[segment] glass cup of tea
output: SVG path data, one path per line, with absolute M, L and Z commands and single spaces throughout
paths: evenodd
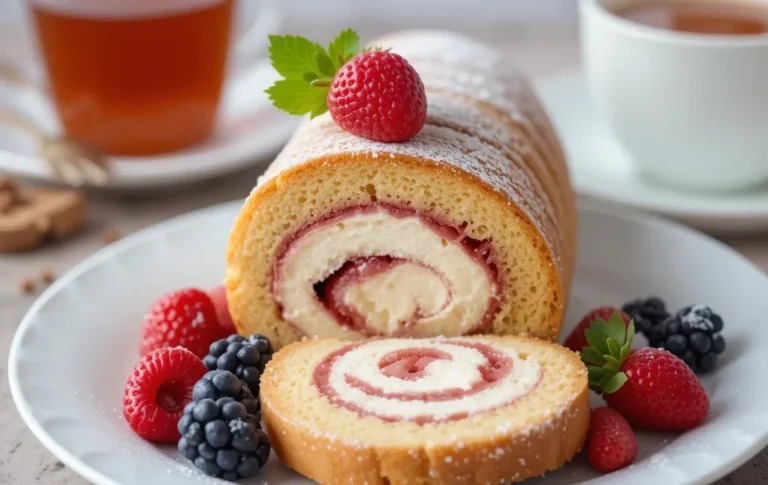
M 27 0 L 53 103 L 65 133 L 110 154 L 137 156 L 159 154 L 186 148 L 204 140 L 213 133 L 225 80 L 233 63 L 249 56 L 262 47 L 269 32 L 277 28 L 278 17 L 274 1 L 237 0 Z

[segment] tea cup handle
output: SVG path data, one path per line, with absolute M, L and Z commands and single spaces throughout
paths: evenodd
M 238 0 L 237 5 L 237 22 L 235 26 L 233 52 L 232 60 L 235 68 L 252 64 L 262 56 L 262 49 L 267 45 L 268 34 L 275 33 L 279 27 L 282 19 L 278 6 L 278 0 Z M 259 4 L 259 8 L 252 8 L 255 4 Z

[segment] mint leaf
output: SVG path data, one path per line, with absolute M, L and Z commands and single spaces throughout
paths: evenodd
M 360 53 L 360 42 L 359 35 L 353 29 L 349 28 L 340 33 L 328 46 L 328 54 L 333 63 L 335 69 L 334 73 L 350 60 L 351 58 Z
M 271 62 L 276 71 L 287 80 L 302 80 L 307 73 L 312 73 L 321 78 L 317 62 L 317 54 L 324 51 L 323 47 L 318 44 L 300 36 L 282 35 L 270 35 L 269 53 Z
M 308 84 L 302 79 L 283 79 L 278 81 L 265 91 L 268 95 L 274 106 L 290 114 L 297 115 L 303 115 L 309 112 L 313 118 L 323 113 L 327 110 L 327 106 L 326 99 L 328 91 L 328 87 L 315 87 Z
M 317 52 L 316 59 L 319 72 L 325 76 L 332 79 L 335 75 L 337 71 L 331 59 L 325 51 Z

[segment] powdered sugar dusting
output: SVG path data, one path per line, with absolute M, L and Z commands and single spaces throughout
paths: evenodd
M 393 35 L 374 41 L 378 45 L 386 45 L 409 60 L 420 73 L 428 94 L 428 123 L 418 135 L 404 143 L 381 143 L 357 137 L 338 128 L 327 113 L 311 121 L 305 121 L 291 140 L 259 181 L 255 190 L 291 167 L 343 153 L 353 157 L 385 159 L 407 156 L 438 163 L 448 170 L 471 174 L 505 196 L 523 210 L 545 239 L 551 250 L 561 242 L 551 240 L 557 237 L 553 203 L 524 160 L 526 154 L 536 149 L 532 140 L 507 125 L 488 110 L 494 109 L 507 115 L 509 119 L 533 133 L 545 126 L 544 113 L 539 109 L 532 90 L 518 70 L 491 48 L 457 34 L 437 31 L 412 31 Z M 481 102 L 470 102 L 467 98 Z

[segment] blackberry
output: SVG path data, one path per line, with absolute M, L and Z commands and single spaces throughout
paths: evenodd
M 694 305 L 685 307 L 661 322 L 654 325 L 648 335 L 649 343 L 652 347 L 664 348 L 684 360 L 691 369 L 698 373 L 706 373 L 711 371 L 715 366 L 717 356 L 725 350 L 725 341 L 721 333 L 724 326 L 722 318 L 705 305 Z
M 203 362 L 209 370 L 224 370 L 232 372 L 248 386 L 254 396 L 258 397 L 260 377 L 272 356 L 273 351 L 270 341 L 262 335 L 254 334 L 247 338 L 234 334 L 225 339 L 219 340 L 211 344 L 208 355 L 204 357 Z
M 257 418 L 257 422 L 261 420 L 260 407 L 259 401 L 254 397 L 246 383 L 240 380 L 237 376 L 230 372 L 225 370 L 214 370 L 206 373 L 193 387 L 193 404 L 207 400 L 212 400 L 218 402 L 223 398 L 228 399 L 233 402 L 241 403 L 246 409 L 248 414 L 252 415 Z
M 231 481 L 256 475 L 267 461 L 271 448 L 268 438 L 253 415 L 249 414 L 245 406 L 230 397 L 223 397 L 216 400 L 206 398 L 186 406 L 183 415 L 178 424 L 178 429 L 182 436 L 177 445 L 179 452 L 205 474 Z
M 639 299 L 626 303 L 622 306 L 622 310 L 630 316 L 635 323 L 636 330 L 641 333 L 650 340 L 650 330 L 657 324 L 662 322 L 667 319 L 670 315 L 663 300 L 657 297 L 650 297 L 645 299 Z

